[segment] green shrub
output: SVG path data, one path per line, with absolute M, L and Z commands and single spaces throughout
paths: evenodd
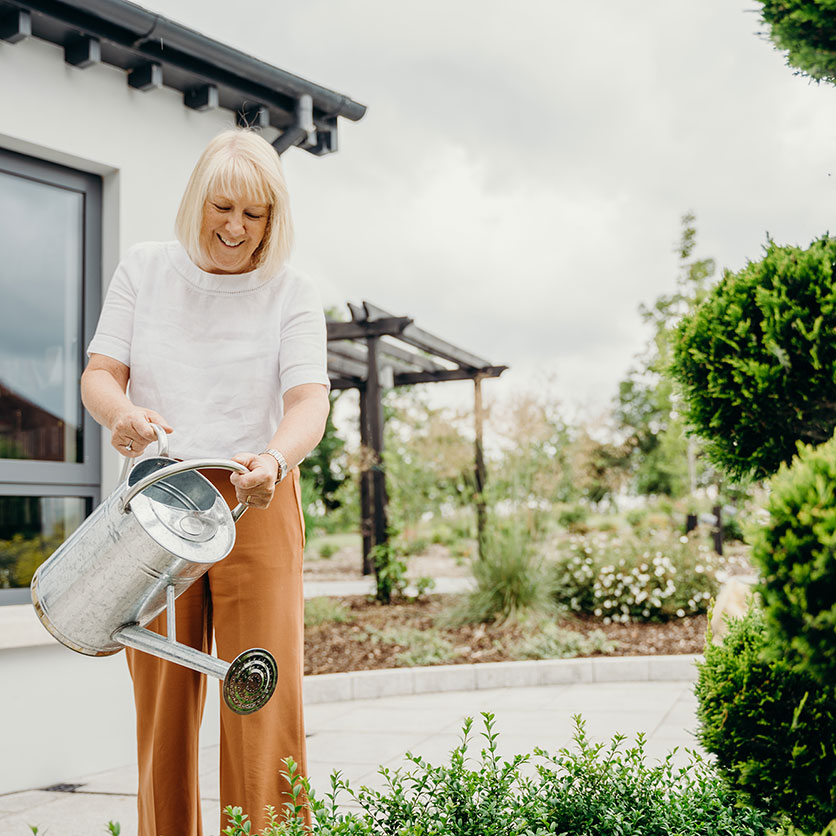
M 836 286 L 834 279 L 836 239 L 825 236 L 804 249 L 768 242 L 764 257 L 734 274 L 728 272 L 693 315 L 684 319 L 679 327 L 671 371 L 684 388 L 688 423 L 707 440 L 706 452 L 712 460 L 734 475 L 767 476 L 794 456 L 797 441 L 818 444 L 830 439 L 836 426 Z
M 516 523 L 495 527 L 487 533 L 483 558 L 473 560 L 471 566 L 476 586 L 448 616 L 451 623 L 468 623 L 501 621 L 527 613 L 548 611 L 551 607 L 547 581 L 548 573 L 543 560 L 523 525 Z
M 649 511 L 645 508 L 635 508 L 628 511 L 625 516 L 627 523 L 634 528 L 638 528 L 643 522 Z
M 772 481 L 766 506 L 770 520 L 753 534 L 753 558 L 760 567 L 763 580 L 761 591 L 767 618 L 785 643 L 797 651 L 809 672 L 823 682 L 836 683 L 836 516 L 836 438 L 817 448 L 800 447 L 798 457 L 790 468 L 784 467 Z
M 656 765 L 646 764 L 643 736 L 639 736 L 634 747 L 622 750 L 623 736 L 617 735 L 608 746 L 589 742 L 581 719 L 576 716 L 575 750 L 563 749 L 553 756 L 541 750 L 500 760 L 493 714 L 484 713 L 483 746 L 479 758 L 470 757 L 471 719 L 465 721 L 462 743 L 452 750 L 448 764 L 436 767 L 417 755 L 408 754 L 409 769 L 379 769 L 387 784 L 383 791 L 362 787 L 354 791 L 334 773 L 331 778 L 331 789 L 324 801 L 316 797 L 307 780 L 299 777 L 291 760 L 287 773 L 293 792 L 281 818 L 269 807 L 270 823 L 261 836 L 302 836 L 309 833 L 331 836 L 529 836 L 745 836 L 766 836 L 766 814 L 735 803 L 735 799 L 711 764 L 694 755 L 687 767 L 674 767 L 671 755 Z M 241 808 L 225 808 L 230 821 L 224 836 L 250 836 L 252 830 Z M 298 816 L 305 802 L 310 806 L 313 827 L 309 831 Z M 338 802 L 345 793 L 360 811 L 339 812 Z
M 338 599 L 324 596 L 304 600 L 304 627 L 313 627 L 328 623 L 345 623 L 352 620 L 352 616 L 346 604 Z
M 414 536 L 410 537 L 402 537 L 402 543 L 403 553 L 408 556 L 423 554 L 427 549 L 431 542 L 430 538 L 421 536 Z
M 331 543 L 323 543 L 319 548 L 319 554 L 322 559 L 329 559 L 334 556 L 338 550 L 337 546 Z
M 831 4 L 817 0 L 759 0 L 762 6 L 762 19 L 770 28 L 770 38 L 778 49 L 787 52 L 787 63 L 813 79 L 836 83 L 836 25 Z
M 773 815 L 785 813 L 797 827 L 818 828 L 827 825 L 836 809 L 836 693 L 833 686 L 818 686 L 811 677 L 794 669 L 786 657 L 773 653 L 766 659 L 771 641 L 762 612 L 752 607 L 744 618 L 731 622 L 729 632 L 720 646 L 707 642 L 696 688 L 700 726 L 698 737 L 705 749 L 715 755 L 718 768 L 749 802 Z
M 552 622 L 547 622 L 536 627 L 533 633 L 518 643 L 513 650 L 515 658 L 530 659 L 572 658 L 578 656 L 588 656 L 596 653 L 607 654 L 616 649 L 617 643 L 608 639 L 602 630 L 593 630 L 588 635 L 562 627 Z
M 584 523 L 588 519 L 589 513 L 588 509 L 581 505 L 573 505 L 563 509 L 558 513 L 557 520 L 560 525 L 565 528 L 570 528 L 578 524 Z
M 762 812 L 736 804 L 736 799 L 710 763 L 691 752 L 691 762 L 685 767 L 676 766 L 671 755 L 653 765 L 646 763 L 644 735 L 638 735 L 634 747 L 622 751 L 623 735 L 616 735 L 608 745 L 591 743 L 586 736 L 583 722 L 576 716 L 575 742 L 577 751 L 562 750 L 554 757 L 539 749 L 534 751 L 547 762 L 538 766 L 537 799 L 527 811 L 528 833 L 598 836 L 751 836 L 766 834 L 767 818 Z
M 554 546 L 556 557 L 551 569 L 551 588 L 555 601 L 571 610 L 601 617 L 605 623 L 637 621 L 662 620 L 705 612 L 719 586 L 717 575 L 723 562 L 708 546 L 697 539 L 662 530 L 640 537 L 633 535 L 609 536 L 601 534 L 574 538 Z
M 436 628 L 422 629 L 403 626 L 394 626 L 380 630 L 373 628 L 366 628 L 366 639 L 374 643 L 378 642 L 404 648 L 395 657 L 396 666 L 407 667 L 443 664 L 453 659 L 456 654 L 452 644 L 441 635 Z

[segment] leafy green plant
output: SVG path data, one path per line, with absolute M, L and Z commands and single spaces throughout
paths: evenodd
M 753 534 L 753 558 L 760 567 L 762 578 L 761 592 L 768 621 L 783 641 L 799 654 L 808 672 L 823 682 L 836 683 L 836 656 L 833 651 L 836 643 L 836 536 L 836 438 L 816 448 L 799 446 L 799 456 L 788 469 L 785 465 L 770 482 L 771 490 L 766 504 L 769 520 Z
M 704 542 L 668 531 L 657 531 L 640 536 L 632 535 L 611 536 L 600 534 L 573 538 L 553 546 L 556 553 L 550 585 L 555 601 L 573 611 L 586 613 L 602 618 L 605 623 L 637 621 L 662 620 L 705 612 L 719 585 L 717 576 L 723 562 Z
M 534 752 L 546 762 L 537 766 L 539 791 L 527 814 L 529 833 L 548 834 L 605 834 L 609 836 L 642 836 L 675 834 L 679 836 L 726 836 L 765 833 L 768 821 L 762 812 L 740 805 L 709 762 L 690 751 L 691 762 L 685 767 L 675 766 L 672 753 L 654 765 L 648 765 L 644 752 L 645 737 L 637 735 L 635 746 L 622 750 L 625 735 L 615 735 L 608 745 L 589 742 L 581 717 L 575 716 L 575 750 L 562 749 L 556 756 L 538 749 Z
M 323 543 L 319 548 L 319 556 L 323 559 L 329 559 L 335 555 L 338 550 L 337 546 L 331 543 Z
M 559 512 L 557 516 L 557 522 L 562 526 L 566 528 L 570 528 L 586 522 L 589 516 L 589 512 L 587 508 L 581 505 L 578 504 L 566 507 Z
M 407 754 L 408 768 L 379 769 L 386 783 L 385 789 L 352 788 L 335 773 L 324 801 L 319 799 L 289 760 L 288 779 L 293 789 L 281 817 L 268 807 L 268 823 L 260 836 L 302 836 L 309 833 L 331 836 L 368 836 L 380 834 L 404 836 L 626 836 L 766 836 L 768 819 L 764 812 L 736 804 L 735 796 L 709 763 L 693 753 L 687 767 L 675 767 L 671 755 L 656 765 L 648 765 L 644 753 L 645 739 L 640 734 L 634 747 L 623 750 L 624 735 L 616 735 L 608 746 L 590 743 L 580 716 L 575 718 L 574 750 L 564 749 L 553 755 L 541 750 L 500 759 L 494 714 L 483 713 L 483 744 L 478 758 L 470 756 L 473 719 L 465 719 L 461 743 L 452 750 L 448 764 L 437 766 L 414 754 Z M 230 821 L 224 836 L 255 836 L 247 816 L 238 807 L 224 810 Z M 360 810 L 341 812 L 337 801 L 345 794 Z M 311 810 L 312 826 L 309 830 L 300 814 L 306 806 Z
M 834 20 L 832 7 L 827 3 L 813 0 L 759 0 L 762 6 L 762 19 L 770 28 L 770 38 L 778 49 L 787 52 L 787 63 L 802 73 L 818 81 L 836 82 L 836 24 Z
M 698 737 L 705 749 L 715 755 L 718 769 L 748 802 L 776 817 L 784 812 L 797 828 L 822 828 L 830 821 L 836 808 L 836 693 L 832 684 L 819 686 L 810 676 L 793 668 L 791 661 L 775 649 L 762 612 L 752 606 L 744 618 L 730 622 L 728 633 L 721 645 L 714 645 L 709 637 L 696 688 L 700 725 Z
M 380 630 L 373 628 L 366 628 L 367 639 L 372 641 L 404 648 L 395 657 L 396 666 L 408 667 L 443 664 L 454 658 L 456 654 L 452 644 L 440 634 L 435 628 L 423 629 L 401 626 L 394 626 Z
M 805 249 L 768 242 L 764 257 L 735 273 L 728 272 L 699 308 L 679 326 L 671 371 L 684 387 L 688 422 L 706 441 L 706 452 L 712 460 L 733 475 L 764 477 L 792 458 L 798 442 L 817 444 L 830 439 L 836 424 L 836 284 L 833 273 L 836 262 L 836 239 L 824 236 Z
M 529 537 L 524 526 L 516 522 L 498 526 L 494 525 L 487 533 L 484 556 L 470 564 L 477 585 L 448 615 L 451 623 L 468 623 L 501 621 L 530 612 L 543 612 L 551 609 L 547 580 L 548 574 L 542 557 Z
M 345 623 L 352 620 L 352 616 L 346 604 L 338 599 L 324 596 L 305 599 L 304 610 L 304 627 L 313 627 L 328 623 Z
M 588 656 L 596 653 L 607 654 L 616 649 L 618 643 L 608 639 L 602 630 L 593 630 L 588 635 L 562 627 L 552 622 L 546 622 L 534 628 L 534 632 L 518 643 L 514 649 L 515 658 L 531 659 L 571 658 L 578 656 Z
M 412 584 L 414 591 L 410 594 L 405 595 L 406 600 L 412 603 L 425 599 L 428 595 L 436 586 L 436 582 L 434 578 L 427 576 L 419 576 Z
M 373 547 L 370 555 L 375 568 L 376 586 L 376 599 L 388 605 L 394 597 L 402 596 L 407 586 L 407 564 L 399 547 L 394 532 L 390 531 L 389 538 L 386 542 Z

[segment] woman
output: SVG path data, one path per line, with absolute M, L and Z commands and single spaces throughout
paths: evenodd
M 177 458 L 230 457 L 247 467 L 249 473 L 204 472 L 231 505 L 241 501 L 254 508 L 239 520 L 234 551 L 177 599 L 177 640 L 209 652 L 213 628 L 219 657 L 230 660 L 249 647 L 264 647 L 276 657 L 280 674 L 276 692 L 264 708 L 248 716 L 235 715 L 221 702 L 220 783 L 221 804 L 242 806 L 261 829 L 265 804 L 280 808 L 286 799 L 282 760 L 290 756 L 305 770 L 305 746 L 302 714 L 303 630 L 302 557 L 304 538 L 297 465 L 321 439 L 329 409 L 325 322 L 320 300 L 307 279 L 285 264 L 293 239 L 287 191 L 276 151 L 254 132 L 230 130 L 215 137 L 199 159 L 187 185 L 176 219 L 177 242 L 141 244 L 130 249 L 111 281 L 81 383 L 83 403 L 96 420 L 111 432 L 111 443 L 121 454 L 136 458 L 156 439 L 150 421 L 170 432 L 170 455 Z M 137 710 L 139 836 L 200 836 L 202 831 L 198 771 L 198 738 L 206 687 L 204 675 L 138 651 L 127 650 Z M 165 635 L 165 613 L 147 627 Z

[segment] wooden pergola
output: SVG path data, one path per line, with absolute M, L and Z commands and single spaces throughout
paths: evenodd
M 469 379 L 474 381 L 475 459 L 476 504 L 480 551 L 485 524 L 485 507 L 483 497 L 485 470 L 482 443 L 483 414 L 481 392 L 481 379 L 501 376 L 508 366 L 495 365 L 417 327 L 409 317 L 395 316 L 364 300 L 362 307 L 348 303 L 351 322 L 328 321 L 328 370 L 333 390 L 358 389 L 360 398 L 360 433 L 362 446 L 371 452 L 371 462 L 361 475 L 361 527 L 363 542 L 363 574 L 370 574 L 374 569 L 371 557 L 372 548 L 387 543 L 387 492 L 382 457 L 384 441 L 382 396 L 384 389 L 415 384 Z

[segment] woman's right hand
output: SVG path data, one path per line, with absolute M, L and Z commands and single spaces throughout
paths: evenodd
M 156 434 L 150 423 L 156 424 L 164 429 L 166 433 L 173 433 L 173 428 L 156 411 L 139 407 L 132 407 L 121 412 L 117 415 L 111 426 L 111 444 L 121 455 L 133 458 L 140 456 L 148 445 L 156 440 Z

